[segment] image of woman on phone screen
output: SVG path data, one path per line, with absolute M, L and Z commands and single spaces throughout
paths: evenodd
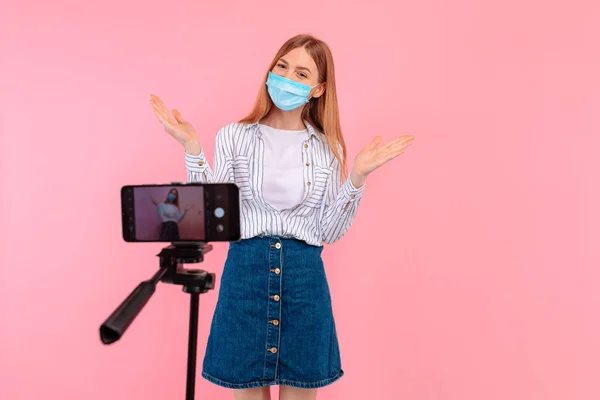
M 220 129 L 216 136 L 213 165 L 209 164 L 196 131 L 176 109 L 170 111 L 158 96 L 151 95 L 150 102 L 165 131 L 183 145 L 188 181 L 212 183 L 235 183 L 240 187 L 242 240 L 230 243 L 221 279 L 217 304 L 212 321 L 201 375 L 210 382 L 233 390 L 234 399 L 270 399 L 270 386 L 279 385 L 280 400 L 307 400 L 316 398 L 317 389 L 333 383 L 343 376 L 340 353 L 329 288 L 321 255 L 324 243 L 335 243 L 346 233 L 356 215 L 368 175 L 403 152 L 415 138 L 411 135 L 401 136 L 383 145 L 379 135 L 357 154 L 348 175 L 346 147 L 339 118 L 333 57 L 328 44 L 310 35 L 297 35 L 284 43 L 268 66 L 256 102 L 247 116 Z
M 164 202 L 159 203 L 152 197 L 152 201 L 157 207 L 157 215 L 161 222 L 161 226 L 159 236 L 159 241 L 179 241 L 180 239 L 179 224 L 183 219 L 187 213 L 195 205 L 186 205 L 183 210 L 180 209 L 179 202 L 179 193 L 177 189 L 173 188 L 168 193 Z

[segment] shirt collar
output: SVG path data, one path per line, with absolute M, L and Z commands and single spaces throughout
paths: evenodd
M 320 141 L 322 140 L 320 132 L 317 131 L 307 120 L 303 120 L 309 135 L 309 138 L 315 137 L 316 139 Z M 260 137 L 262 136 L 262 134 L 259 128 L 259 125 L 260 121 L 256 122 L 248 125 L 247 129 L 249 129 Z

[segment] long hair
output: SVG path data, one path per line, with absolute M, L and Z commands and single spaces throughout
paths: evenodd
M 302 47 L 310 54 L 318 68 L 319 76 L 319 83 L 325 82 L 325 93 L 318 98 L 313 98 L 306 104 L 301 117 L 307 121 L 317 130 L 324 133 L 328 144 L 341 166 L 341 173 L 343 178 L 347 178 L 347 165 L 346 161 L 347 151 L 341 128 L 336 90 L 334 63 L 330 49 L 326 43 L 310 35 L 302 34 L 291 38 L 283 44 L 273 59 L 265 75 L 264 80 L 253 107 L 249 114 L 238 122 L 243 123 L 256 123 L 268 114 L 273 105 L 266 86 L 264 83 L 268 76 L 268 72 L 272 70 L 279 59 L 294 49 Z

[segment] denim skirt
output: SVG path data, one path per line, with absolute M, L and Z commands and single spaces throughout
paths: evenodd
M 343 376 L 329 288 L 321 256 L 322 248 L 294 239 L 279 237 L 258 237 L 231 243 L 221 279 L 217 303 L 212 321 L 201 375 L 210 382 L 228 388 L 239 389 L 275 385 L 284 385 L 302 388 L 317 388 L 329 385 Z

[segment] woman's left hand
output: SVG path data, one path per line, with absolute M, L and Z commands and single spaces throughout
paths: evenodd
M 184 208 L 185 211 L 188 211 L 194 207 L 194 204 L 190 204 L 192 205 L 186 205 Z
M 351 175 L 352 182 L 355 187 L 359 187 L 363 186 L 367 176 L 376 169 L 400 155 L 411 144 L 415 137 L 412 135 L 404 135 L 384 145 L 377 147 L 382 139 L 380 136 L 376 137 L 368 146 L 358 153 L 355 159 Z

